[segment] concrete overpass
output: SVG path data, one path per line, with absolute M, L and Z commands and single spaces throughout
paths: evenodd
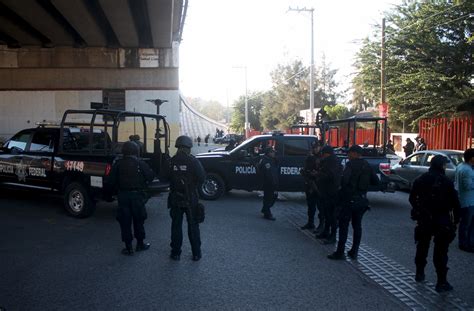
M 179 46 L 182 36 L 188 0 L 0 0 L 0 136 L 7 136 L 38 121 L 59 119 L 66 108 L 90 108 L 90 102 L 108 101 L 112 108 L 150 112 L 156 111 L 156 107 L 148 103 L 146 99 L 165 99 L 169 101 L 161 107 L 161 113 L 167 116 L 174 138 L 179 134 Z

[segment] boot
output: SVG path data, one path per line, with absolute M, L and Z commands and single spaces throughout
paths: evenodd
M 125 248 L 121 251 L 123 255 L 129 255 L 127 256 L 133 255 L 134 251 L 133 252 L 133 247 L 131 243 L 125 243 Z
M 331 234 L 329 235 L 328 235 L 326 239 L 323 240 L 323 244 L 327 245 L 331 244 L 335 244 L 336 242 L 336 236 Z
M 319 239 L 325 239 L 329 237 L 329 233 L 325 232 L 321 232 L 323 233 L 316 234 L 316 238 Z
M 346 259 L 344 252 L 341 252 L 336 250 L 336 251 L 331 254 L 330 254 L 326 257 L 333 260 L 342 260 Z
M 143 240 L 141 240 L 137 242 L 136 251 L 141 251 L 148 250 L 150 248 L 151 244 L 149 243 L 144 243 Z
M 353 249 L 352 249 L 348 251 L 347 255 L 353 260 L 357 260 L 358 256 L 358 252 Z
M 277 219 L 270 213 L 268 213 L 264 215 L 264 219 L 275 221 Z
M 313 224 L 309 222 L 308 223 L 301 227 L 299 228 L 302 230 L 311 230 L 315 228 L 314 224 Z
M 425 279 L 424 267 L 417 267 L 416 270 L 415 281 L 418 282 L 423 282 Z
M 441 271 L 437 271 L 437 278 L 438 276 L 437 283 L 435 289 L 438 292 L 445 292 L 453 290 L 453 287 L 448 283 L 447 278 L 447 271 L 448 269 Z
M 316 234 L 321 234 L 324 230 L 324 225 L 321 221 L 318 226 L 314 232 Z

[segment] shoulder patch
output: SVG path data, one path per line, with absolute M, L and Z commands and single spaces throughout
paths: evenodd
M 270 169 L 271 168 L 271 164 L 270 163 L 266 163 L 265 166 L 266 169 Z

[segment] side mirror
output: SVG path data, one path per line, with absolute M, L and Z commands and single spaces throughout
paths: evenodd
M 23 150 L 17 147 L 12 147 L 10 150 L 11 154 L 17 155 L 23 152 Z

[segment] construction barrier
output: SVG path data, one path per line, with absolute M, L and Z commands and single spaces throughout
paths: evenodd
M 439 149 L 464 150 L 473 147 L 473 117 L 459 117 L 455 118 L 440 118 L 424 119 L 419 121 L 419 136 L 424 138 L 427 148 L 432 150 Z

